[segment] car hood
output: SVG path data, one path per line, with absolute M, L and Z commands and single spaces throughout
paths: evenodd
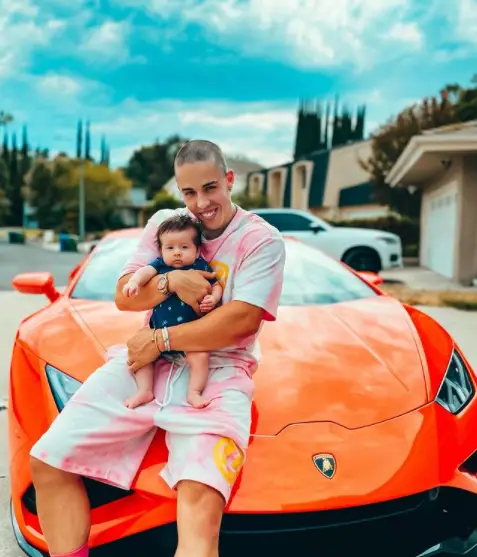
M 368 299 L 324 306 L 281 307 L 277 321 L 265 323 L 260 334 L 261 361 L 258 370 L 254 376 L 255 390 L 253 417 L 253 433 L 260 435 L 275 435 L 290 424 L 309 422 L 332 422 L 350 429 L 364 427 L 396 417 L 424 405 L 428 400 L 424 371 L 417 345 L 420 341 L 407 312 L 399 302 L 387 295 Z M 143 324 L 145 313 L 119 312 L 113 303 L 73 300 L 72 305 L 87 329 L 105 349 L 112 345 L 126 342 L 130 335 Z

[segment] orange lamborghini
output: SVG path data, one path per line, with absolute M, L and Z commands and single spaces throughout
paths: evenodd
M 278 321 L 264 325 L 260 337 L 262 359 L 257 373 L 251 442 L 247 459 L 222 523 L 221 556 L 271 553 L 276 556 L 348 556 L 359 553 L 387 556 L 466 554 L 477 544 L 477 419 L 476 376 L 453 338 L 429 316 L 381 292 L 373 275 L 362 275 L 299 241 L 287 238 L 287 264 Z M 19 292 L 46 295 L 51 303 L 22 322 L 13 347 L 8 414 L 12 524 L 19 546 L 31 557 L 48 555 L 39 523 L 29 468 L 29 450 L 87 377 L 103 363 L 107 347 L 124 342 L 143 322 L 144 314 L 120 312 L 114 304 L 115 283 L 120 269 L 136 245 L 140 229 L 109 233 L 72 273 L 66 289 L 59 293 L 49 272 L 17 275 L 12 283 Z M 159 430 L 129 492 L 85 479 L 92 510 L 91 546 L 97 555 L 170 555 L 175 545 L 175 496 L 157 475 L 167 458 L 163 432 Z

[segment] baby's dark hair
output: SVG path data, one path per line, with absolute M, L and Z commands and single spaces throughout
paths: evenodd
M 199 223 L 186 214 L 178 214 L 167 218 L 159 226 L 156 235 L 156 241 L 160 250 L 161 248 L 161 236 L 166 233 L 171 232 L 179 232 L 192 229 L 196 232 L 194 239 L 194 243 L 198 249 L 202 243 L 202 231 Z

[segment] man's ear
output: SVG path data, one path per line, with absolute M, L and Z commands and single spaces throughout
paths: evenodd
M 235 178 L 233 170 L 229 170 L 227 173 L 227 183 L 229 191 L 232 191 L 232 189 L 234 182 L 234 178 Z

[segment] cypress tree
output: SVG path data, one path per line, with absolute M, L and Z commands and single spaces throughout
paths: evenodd
M 30 159 L 29 152 L 28 137 L 27 126 L 25 125 L 23 126 L 22 137 L 21 160 L 21 171 L 22 183 L 25 176 L 30 168 Z
M 330 105 L 328 101 L 326 104 L 326 109 L 324 127 L 325 125 L 324 142 L 324 147 L 325 149 L 329 149 L 329 130 L 330 110 Z
M 316 131 L 316 137 L 314 142 L 315 144 L 313 151 L 317 151 L 323 149 L 322 132 L 322 112 L 321 103 L 317 102 L 314 116 L 316 124 L 315 123 Z
M 9 167 L 10 156 L 8 140 L 8 135 L 6 131 L 5 130 L 4 134 L 2 152 L 2 157 L 4 161 L 7 168 Z
M 100 162 L 101 164 L 105 164 L 106 162 L 106 148 L 107 150 L 105 137 L 103 134 L 101 140 L 100 155 Z
M 90 127 L 90 123 L 88 120 L 86 126 L 85 147 L 85 157 L 87 160 L 91 160 L 91 148 Z
M 22 179 L 18 157 L 18 152 L 16 134 L 12 133 L 12 145 L 9 169 L 10 182 L 9 187 L 10 212 L 9 219 L 9 224 L 13 226 L 21 226 L 23 223 L 23 199 L 21 190 L 22 184 Z
M 334 147 L 340 145 L 341 139 L 341 125 L 339 115 L 339 100 L 337 96 L 334 105 L 334 111 L 333 118 L 332 131 L 331 146 Z
M 297 117 L 297 121 L 295 141 L 294 158 L 296 160 L 302 155 L 303 149 L 304 122 L 304 105 L 303 100 L 300 100 Z
M 82 156 L 82 133 L 83 125 L 81 120 L 79 120 L 77 125 L 76 146 L 76 156 L 79 160 Z

